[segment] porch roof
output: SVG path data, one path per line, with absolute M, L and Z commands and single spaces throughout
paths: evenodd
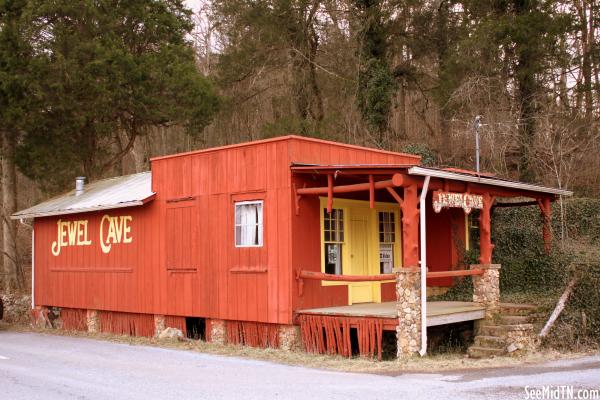
M 499 187 L 510 189 L 547 194 L 568 196 L 572 196 L 573 192 L 559 188 L 554 188 L 536 184 L 532 184 L 509 179 L 496 177 L 490 174 L 464 170 L 438 168 L 398 164 L 303 164 L 295 163 L 291 165 L 291 170 L 296 173 L 329 174 L 342 174 L 369 175 L 401 173 L 418 177 L 430 176 L 434 178 Z

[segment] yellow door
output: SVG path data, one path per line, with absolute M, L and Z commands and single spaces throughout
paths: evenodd
M 370 233 L 369 209 L 361 209 L 355 208 L 351 210 L 349 231 L 350 237 L 349 249 L 350 257 L 350 275 L 371 275 L 369 261 L 370 257 L 369 253 Z M 349 295 L 351 304 L 369 302 L 373 301 L 373 282 L 360 282 L 349 284 Z

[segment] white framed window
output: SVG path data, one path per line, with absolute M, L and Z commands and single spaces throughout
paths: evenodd
M 323 235 L 324 243 L 325 265 L 325 273 L 329 274 L 342 275 L 342 248 L 344 241 L 344 209 L 332 209 L 331 213 L 327 213 L 327 209 L 323 209 Z
M 247 201 L 235 202 L 234 206 L 235 210 L 235 247 L 263 247 L 263 200 L 260 201 Z
M 378 214 L 379 239 L 380 265 L 380 274 L 388 274 L 393 272 L 394 262 L 394 249 L 393 249 L 395 241 L 395 213 L 391 211 L 379 211 Z

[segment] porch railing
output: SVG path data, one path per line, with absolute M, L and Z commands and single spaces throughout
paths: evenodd
M 364 275 L 337 275 L 305 270 L 298 270 L 296 273 L 296 278 L 298 281 L 299 295 L 302 296 L 303 294 L 304 279 L 326 281 L 360 282 L 396 280 L 396 274 Z M 437 271 L 427 272 L 426 278 L 434 278 L 451 277 L 466 276 L 481 275 L 485 272 L 481 269 L 472 269 L 468 270 Z

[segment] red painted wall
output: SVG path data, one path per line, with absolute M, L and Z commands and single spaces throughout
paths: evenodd
M 70 221 L 87 219 L 91 246 L 64 247 L 58 257 L 51 254 L 51 246 L 57 235 L 57 217 L 40 218 L 35 221 L 35 248 L 36 304 L 40 305 L 144 313 L 189 316 L 291 324 L 293 308 L 315 305 L 323 301 L 329 304 L 348 302 L 344 286 L 326 290 L 317 286 L 312 297 L 299 301 L 293 271 L 298 267 L 320 270 L 318 207 L 308 207 L 310 199 L 303 203 L 301 216 L 295 216 L 292 192 L 291 162 L 316 163 L 416 163 L 417 159 L 411 156 L 297 137 L 281 138 L 152 159 L 153 189 L 157 194 L 153 201 L 143 206 L 66 216 L 61 219 Z M 260 248 L 234 248 L 233 202 L 260 198 L 264 203 L 264 246 Z M 104 214 L 115 216 L 131 215 L 131 243 L 114 244 L 109 254 L 103 254 L 98 242 L 100 220 Z M 306 293 L 311 292 L 311 284 L 307 284 Z

